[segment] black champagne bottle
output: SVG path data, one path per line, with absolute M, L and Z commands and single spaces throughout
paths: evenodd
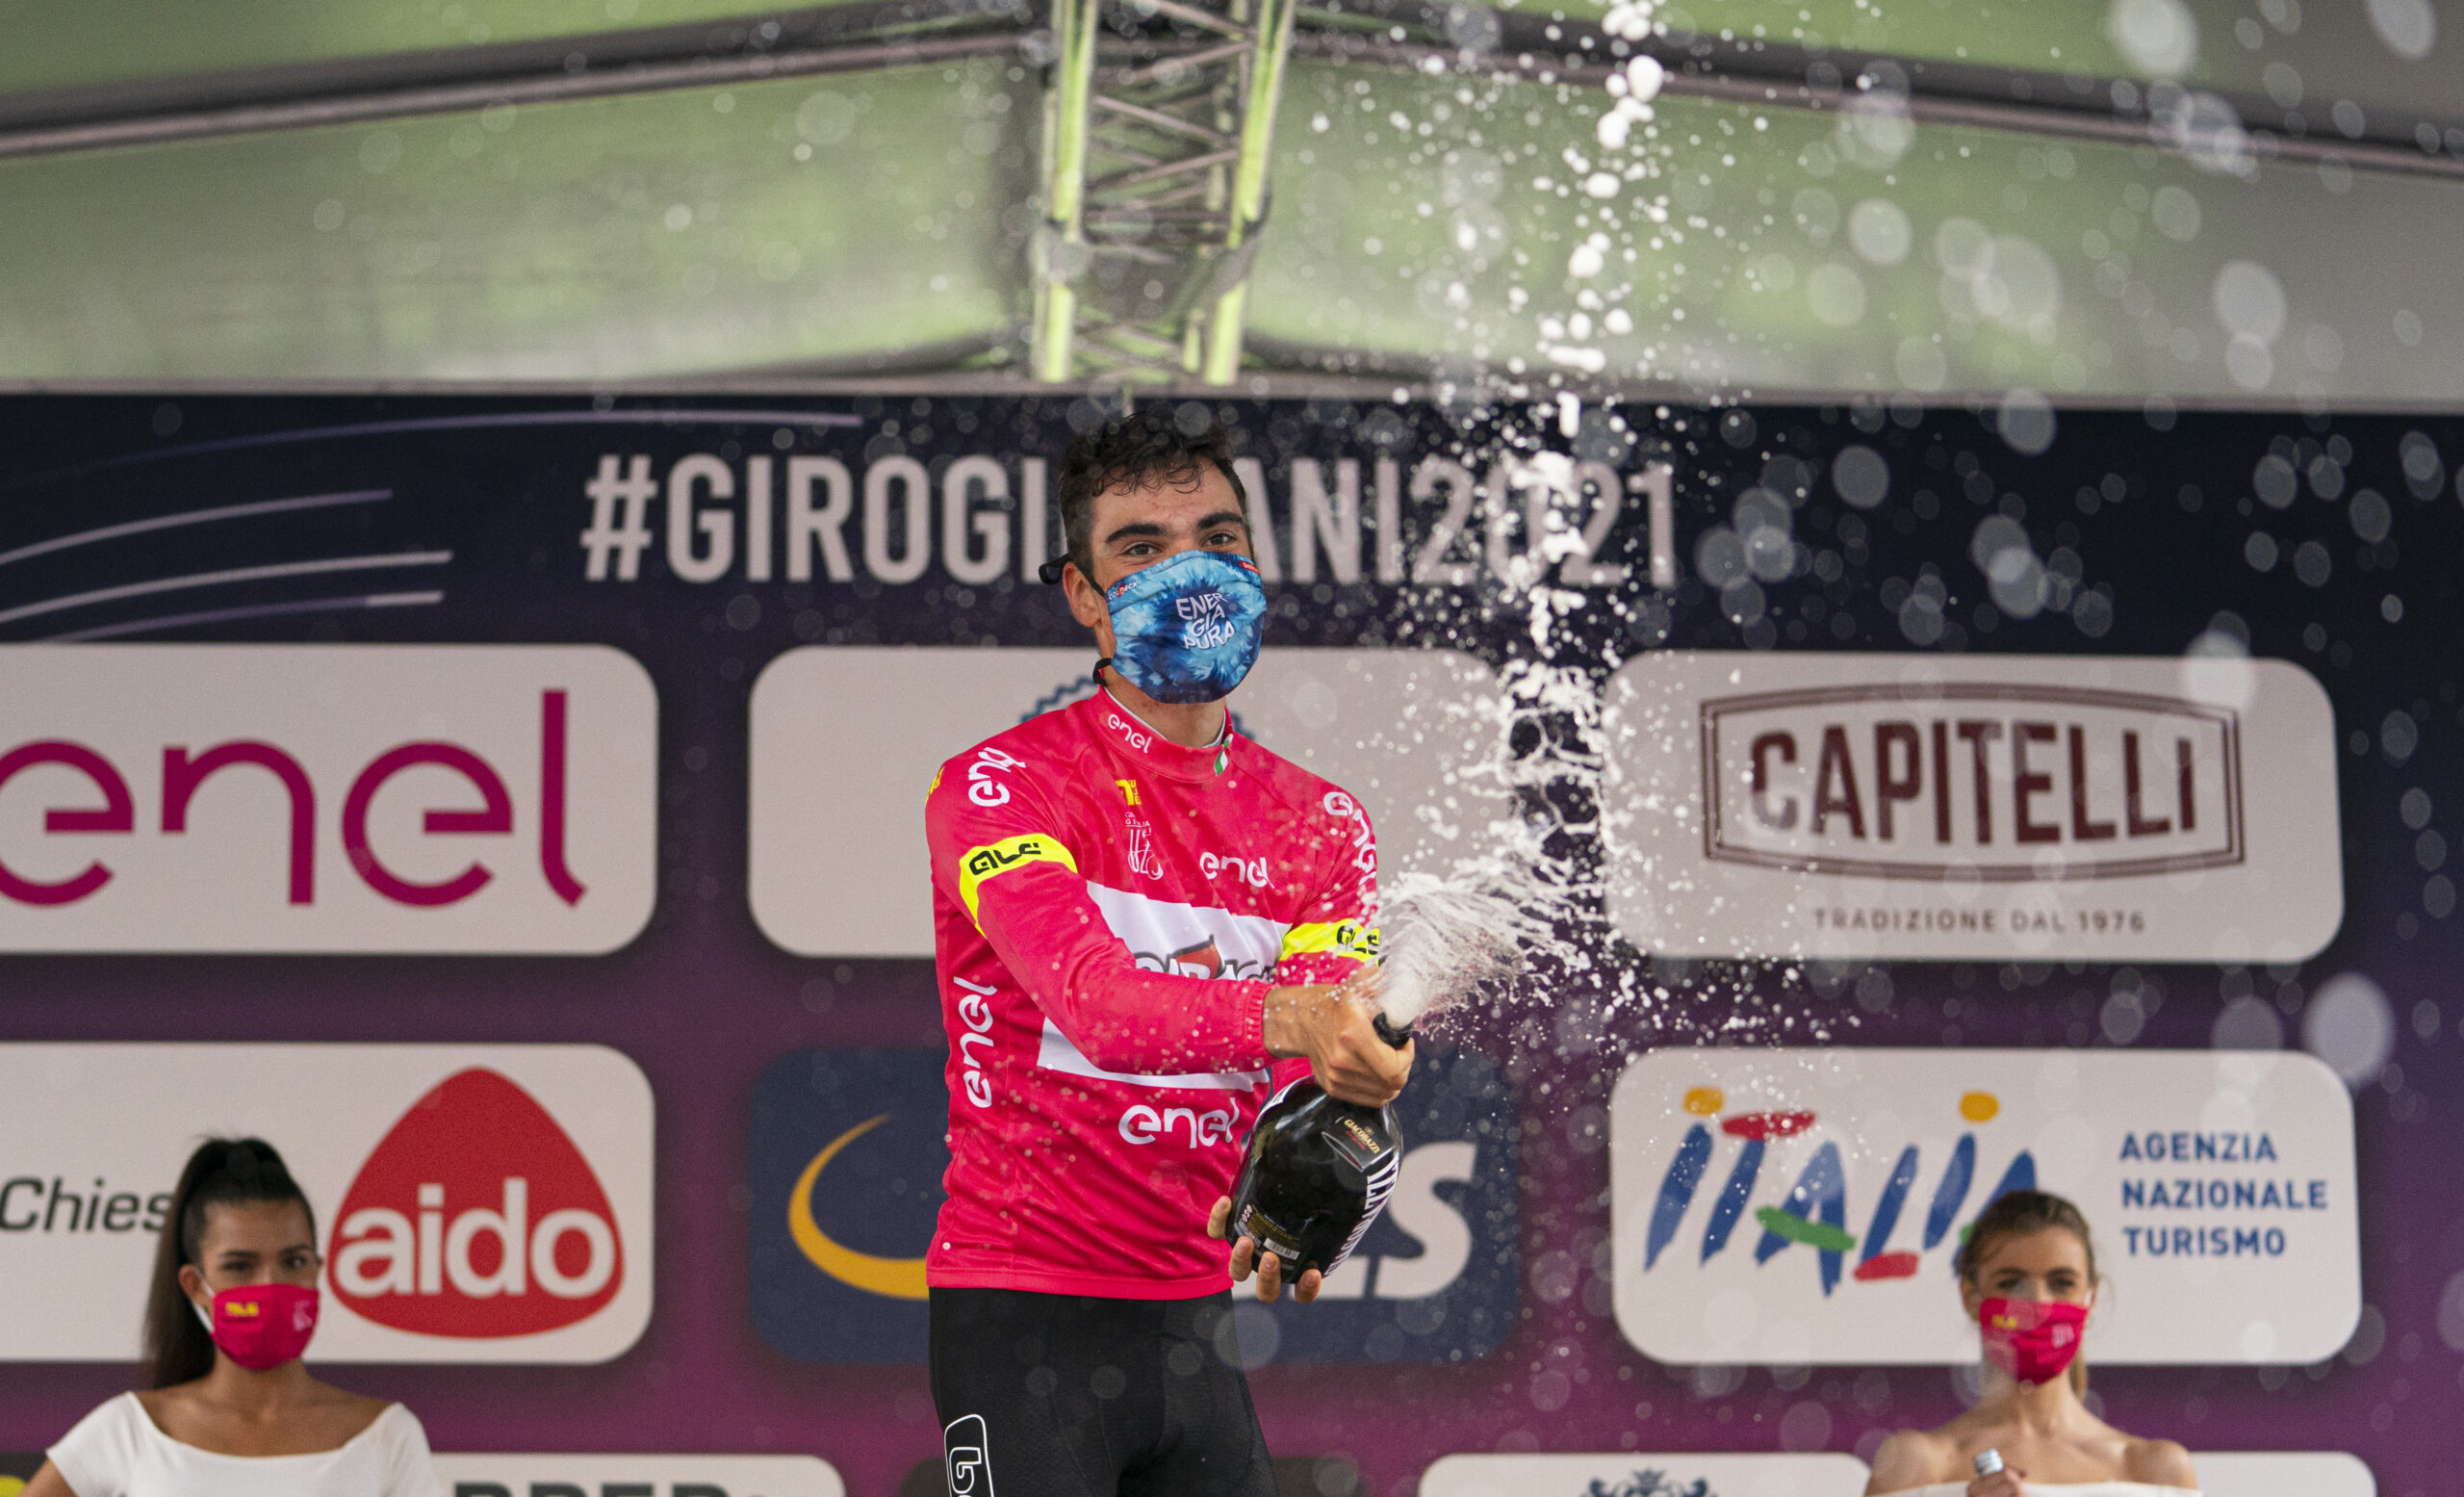
M 1233 1195 L 1230 1223 L 1233 1237 L 1245 1236 L 1282 1260 L 1284 1280 L 1294 1282 L 1308 1268 L 1328 1274 L 1343 1262 L 1382 1210 L 1399 1169 L 1402 1143 L 1391 1107 L 1370 1107 L 1344 1101 L 1325 1093 L 1310 1076 L 1289 1084 L 1262 1113 L 1250 1136 Z M 1410 1028 L 1395 1029 L 1381 1014 L 1373 1021 L 1381 1037 L 1399 1049 L 1413 1038 Z

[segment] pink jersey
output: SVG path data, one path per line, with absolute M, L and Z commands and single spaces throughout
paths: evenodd
M 1270 984 L 1337 982 L 1374 953 L 1375 846 L 1367 815 L 1350 795 L 1233 734 L 1219 749 L 1176 746 L 1101 693 L 1034 718 L 942 764 L 926 811 L 937 924 L 937 967 L 949 1036 L 950 1165 L 927 1274 L 930 1284 L 1149 1299 L 1197 1297 L 1229 1287 L 1224 1248 L 1202 1231 L 1212 1202 L 1227 1193 L 1274 1068 L 1262 1041 L 1262 1005 Z M 1280 1080 L 1305 1073 L 1305 1061 L 1286 1061 Z

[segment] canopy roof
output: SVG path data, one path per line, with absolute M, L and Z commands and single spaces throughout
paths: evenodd
M 2421 403 L 2464 398 L 2464 290 L 2432 260 L 2464 227 L 2464 20 L 2444 29 L 2427 0 L 1939 4 L 1938 0 L 1681 0 L 1651 13 L 1664 33 L 1634 38 L 1628 12 L 1401 5 L 1309 11 L 1273 135 L 1271 206 L 1247 301 L 1253 368 L 1418 383 L 1484 372 L 1617 387 L 1948 395 L 2034 387 L 2058 399 Z M 14 381 L 594 381 L 931 374 L 1004 378 L 1021 351 L 1045 84 L 1039 15 L 1003 5 L 911 0 L 751 15 L 721 0 L 434 0 L 384 5 L 0 2 L 0 378 Z M 1636 50 L 1671 68 L 1668 88 L 1617 149 L 1609 76 Z

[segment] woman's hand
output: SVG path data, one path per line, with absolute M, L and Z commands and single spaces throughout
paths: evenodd
M 1989 1475 L 1979 1477 L 1969 1483 L 1966 1488 L 1966 1497 L 2025 1497 L 2022 1484 L 2024 1472 L 2007 1466 Z
M 1261 1302 L 1271 1303 L 1279 1297 L 1283 1285 L 1281 1258 L 1270 1252 L 1262 1252 L 1254 1241 L 1245 1235 L 1238 1238 L 1231 1250 L 1229 1263 L 1231 1276 L 1236 1283 L 1247 1281 L 1254 1268 L 1258 1280 L 1256 1295 Z M 1211 1211 L 1206 1233 L 1217 1240 L 1227 1240 L 1231 1203 L 1229 1197 L 1219 1198 Z M 1317 1269 L 1304 1270 L 1294 1287 L 1296 1300 L 1304 1304 L 1316 1299 L 1322 1285 L 1322 1277 Z

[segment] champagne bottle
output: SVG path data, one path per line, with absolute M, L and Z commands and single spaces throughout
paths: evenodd
M 1283 1279 L 1293 1283 L 1309 1268 L 1328 1275 L 1344 1261 L 1380 1213 L 1399 1173 L 1402 1143 L 1391 1107 L 1369 1107 L 1337 1099 L 1305 1075 L 1290 1084 L 1270 1102 L 1252 1130 L 1233 1195 L 1230 1222 L 1234 1237 L 1245 1236 L 1281 1260 Z M 1411 1027 L 1395 1028 L 1381 1014 L 1373 1021 L 1382 1039 L 1399 1049 L 1411 1041 Z

